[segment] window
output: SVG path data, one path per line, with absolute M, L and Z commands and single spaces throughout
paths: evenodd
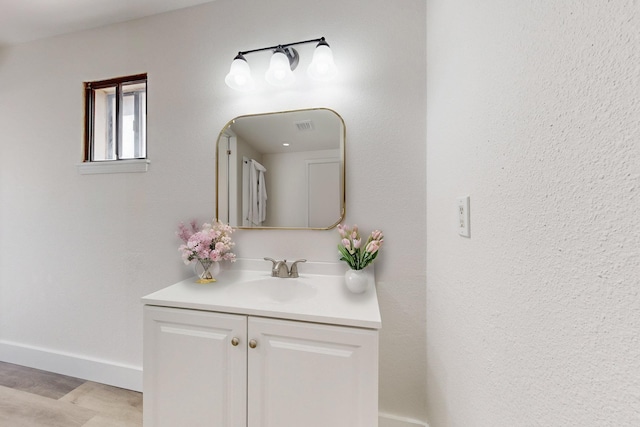
M 139 159 L 146 159 L 147 154 L 146 145 L 146 99 L 147 77 L 146 73 L 142 74 L 92 82 L 85 82 L 85 129 L 84 162 L 97 162 Z

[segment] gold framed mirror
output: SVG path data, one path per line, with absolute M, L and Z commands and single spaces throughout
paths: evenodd
M 344 121 L 337 112 L 326 108 L 307 109 L 238 116 L 227 123 L 218 136 L 216 154 L 216 218 L 237 228 L 246 229 L 331 229 L 343 220 L 345 212 L 345 149 L 346 129 Z

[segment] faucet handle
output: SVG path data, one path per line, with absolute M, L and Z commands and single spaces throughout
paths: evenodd
M 302 259 L 294 261 L 290 268 L 289 275 L 290 278 L 296 278 L 300 276 L 298 274 L 297 263 L 302 263 L 308 261 L 305 259 Z

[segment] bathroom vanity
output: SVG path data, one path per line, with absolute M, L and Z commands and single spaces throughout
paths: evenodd
M 202 426 L 221 427 L 374 427 L 378 425 L 378 332 L 381 322 L 375 286 L 362 294 L 353 294 L 346 290 L 341 274 L 300 274 L 299 278 L 273 278 L 262 261 L 260 269 L 234 268 L 222 272 L 215 283 L 203 285 L 195 283 L 195 278 L 188 279 L 144 297 L 144 427 Z M 305 266 L 305 271 L 312 271 L 314 266 Z

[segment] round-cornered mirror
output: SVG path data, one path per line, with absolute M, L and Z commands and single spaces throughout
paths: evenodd
M 217 143 L 217 169 L 216 218 L 238 228 L 329 229 L 335 227 L 345 216 L 345 125 L 341 116 L 332 110 L 324 108 L 309 109 L 240 116 L 231 120 L 220 132 Z

